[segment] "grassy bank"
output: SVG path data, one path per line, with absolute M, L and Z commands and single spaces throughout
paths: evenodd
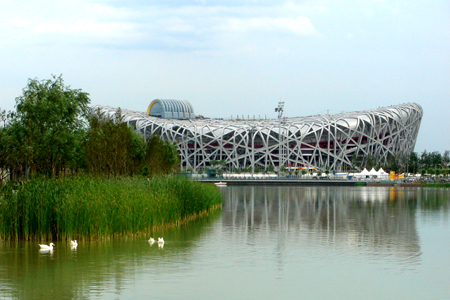
M 428 184 L 423 184 L 420 186 L 425 187 L 445 187 L 450 188 L 450 183 L 426 183 Z
M 0 236 L 5 239 L 92 239 L 145 232 L 155 227 L 165 226 L 183 221 L 195 215 L 203 213 L 208 210 L 221 204 L 221 195 L 215 185 L 196 182 L 177 176 L 167 176 L 148 179 L 135 177 L 131 178 L 97 178 L 85 177 L 57 179 L 33 179 L 18 187 L 5 187 L 0 195 Z

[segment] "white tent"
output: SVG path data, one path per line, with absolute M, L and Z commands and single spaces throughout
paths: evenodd
M 372 168 L 369 173 L 369 175 L 373 176 L 377 176 L 380 175 L 379 170 L 378 172 L 373 168 Z
M 389 173 L 385 172 L 381 167 L 378 172 L 380 175 L 389 175 Z
M 358 174 L 363 176 L 367 175 L 370 175 L 369 171 L 368 171 L 365 167 L 363 171 Z
M 360 179 L 363 178 L 367 178 L 365 177 L 369 176 L 369 173 L 366 168 L 364 170 L 359 173 L 348 174 L 350 175 Z

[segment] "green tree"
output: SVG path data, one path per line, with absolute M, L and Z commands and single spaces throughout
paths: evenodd
M 89 129 L 86 135 L 85 150 L 85 158 L 88 171 L 94 174 L 99 175 L 105 174 L 110 176 L 133 175 L 137 173 L 147 173 L 148 171 L 142 169 L 144 164 L 145 153 L 146 145 L 143 137 L 124 122 L 120 107 L 112 117 L 100 115 L 99 111 L 93 112 L 89 118 Z
M 383 167 L 383 169 L 391 171 L 395 171 L 396 173 L 400 173 L 406 170 L 407 163 L 408 159 L 405 155 L 397 154 L 395 155 L 389 154 L 387 160 L 382 167 Z
M 419 168 L 419 157 L 417 153 L 416 152 L 412 152 L 409 156 L 408 164 L 408 168 L 407 172 L 416 173 L 418 172 Z
M 443 169 L 443 174 L 448 177 L 450 173 L 450 169 L 445 169 L 444 171 Z
M 173 173 L 179 171 L 179 162 L 180 160 L 176 145 L 164 141 L 158 136 L 154 135 L 148 140 L 145 156 L 145 164 L 148 168 L 151 175 L 155 175 L 168 174 Z
M 146 143 L 143 136 L 130 127 L 128 127 L 131 134 L 131 150 L 128 156 L 129 164 L 129 172 L 131 176 L 137 173 L 142 169 L 145 164 L 144 163 L 146 151 Z
M 52 79 L 39 81 L 35 79 L 29 79 L 27 85 L 23 90 L 23 94 L 16 98 L 16 112 L 12 114 L 11 122 L 7 127 L 7 131 L 2 138 L 4 149 L 7 153 L 6 163 L 18 177 L 23 174 L 40 174 L 57 175 L 64 174 L 68 168 L 76 168 L 82 139 L 84 135 L 84 131 L 88 109 L 89 99 L 88 94 L 78 89 L 73 89 L 65 86 L 62 76 L 52 78 Z
M 443 156 L 442 155 L 442 160 L 443 168 L 447 168 L 446 169 L 450 167 L 450 152 L 449 150 L 445 150 Z
M 86 137 L 86 161 L 89 172 L 98 175 L 106 174 L 104 175 L 116 176 L 126 174 L 127 160 L 127 153 L 131 147 L 131 135 L 126 124 L 122 122 L 122 118 L 120 109 L 118 109 L 112 118 L 102 115 L 98 112 L 93 112 L 89 119 L 89 130 Z
M 216 167 L 219 163 L 219 161 L 215 160 L 211 160 L 210 163 L 211 167 L 216 168 Z
M 438 167 L 440 168 L 442 165 L 442 156 L 438 151 L 434 151 L 430 153 L 430 157 L 431 167 L 435 168 Z
M 218 163 L 221 169 L 222 170 L 226 170 L 227 166 L 226 160 L 220 160 Z
M 424 150 L 421 154 L 419 162 L 422 169 L 428 169 L 431 165 L 431 160 L 429 155 L 427 151 L 428 150 Z
M 366 166 L 367 170 L 371 170 L 371 169 L 376 167 L 378 163 L 379 159 L 379 157 L 372 155 L 367 155 L 366 160 Z
M 6 127 L 6 123 L 8 119 L 8 117 L 10 114 L 11 113 L 7 113 L 4 109 L 3 111 L 0 107 L 0 126 L 2 127 Z

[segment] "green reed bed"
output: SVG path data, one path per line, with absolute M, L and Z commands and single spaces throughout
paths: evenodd
M 18 187 L 7 186 L 2 189 L 0 196 L 0 236 L 6 239 L 92 239 L 145 232 L 152 228 L 180 222 L 192 216 L 203 212 L 221 203 L 221 195 L 215 185 L 195 182 L 183 177 L 175 176 L 148 178 L 141 177 L 125 178 L 97 178 L 85 177 L 58 179 L 47 179 L 43 178 L 33 179 Z

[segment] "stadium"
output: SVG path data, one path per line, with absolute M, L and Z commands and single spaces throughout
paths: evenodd
M 358 158 L 363 167 L 368 157 L 376 157 L 381 160 L 391 157 L 408 156 L 414 149 L 423 113 L 421 106 L 415 103 L 409 103 L 374 109 L 336 114 L 329 114 L 289 118 L 283 118 L 283 101 L 275 109 L 278 114 L 278 119 L 245 118 L 217 119 L 195 116 L 192 105 L 187 101 L 181 100 L 155 99 L 151 102 L 146 113 L 121 109 L 124 121 L 142 134 L 146 140 L 153 135 L 157 135 L 166 141 L 176 143 L 180 154 L 182 170 L 198 170 L 208 168 L 212 161 L 224 161 L 228 169 L 242 169 L 246 168 L 266 170 L 272 166 L 276 170 L 284 167 L 291 169 L 317 169 L 323 171 L 327 169 L 338 172 L 348 170 Z M 118 108 L 97 105 L 92 108 L 111 117 Z

